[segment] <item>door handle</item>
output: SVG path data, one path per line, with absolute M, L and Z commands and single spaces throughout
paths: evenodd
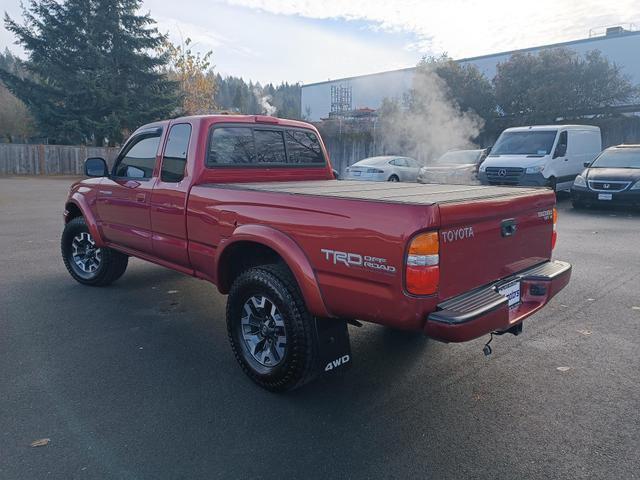
M 517 228 L 517 224 L 516 219 L 506 219 L 501 222 L 501 233 L 502 237 L 510 237 L 516 234 Z
M 144 193 L 138 193 L 136 196 L 137 203 L 138 202 L 145 202 L 146 198 L 146 194 Z

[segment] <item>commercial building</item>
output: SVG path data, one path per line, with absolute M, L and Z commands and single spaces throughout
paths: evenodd
M 327 117 L 332 113 L 359 111 L 366 109 L 377 109 L 385 98 L 395 98 L 402 99 L 404 94 L 411 88 L 415 67 L 302 85 L 301 104 L 302 113 L 308 120 L 317 121 Z M 585 54 L 590 51 L 599 50 L 605 57 L 623 68 L 623 72 L 628 75 L 634 84 L 640 84 L 640 31 L 634 31 L 620 27 L 609 27 L 600 35 L 593 35 L 588 38 L 572 41 L 457 60 L 462 64 L 473 64 L 490 79 L 495 76 L 497 65 L 516 53 L 536 53 L 542 50 L 557 48 L 568 48 L 580 54 Z

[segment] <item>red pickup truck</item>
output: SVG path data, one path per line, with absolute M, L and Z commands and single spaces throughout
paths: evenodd
M 360 320 L 418 332 L 445 342 L 462 342 L 492 333 L 520 333 L 523 320 L 541 308 L 570 281 L 571 265 L 551 259 L 556 237 L 555 195 L 551 190 L 513 187 L 358 182 L 335 180 L 325 147 L 316 129 L 307 123 L 264 116 L 209 115 L 162 121 L 139 128 L 125 143 L 110 172 L 103 158 L 87 158 L 84 170 L 89 178 L 73 184 L 66 202 L 61 246 L 63 260 L 71 276 L 84 285 L 104 286 L 120 278 L 131 255 L 216 284 L 221 293 L 228 294 L 226 316 L 229 338 L 236 358 L 247 375 L 262 387 L 276 391 L 289 390 L 304 384 L 323 371 L 336 369 L 350 362 L 347 324 L 359 325 Z

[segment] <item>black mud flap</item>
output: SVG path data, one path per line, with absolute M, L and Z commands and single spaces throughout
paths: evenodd
M 349 336 L 346 320 L 320 318 L 316 318 L 315 322 L 319 351 L 319 365 L 320 373 L 329 373 L 337 370 L 341 370 L 350 365 L 351 361 L 351 354 Z

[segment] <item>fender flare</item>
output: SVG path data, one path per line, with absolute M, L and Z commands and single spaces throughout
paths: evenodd
M 67 201 L 65 205 L 66 210 L 66 205 L 73 204 L 79 209 L 88 227 L 90 234 L 94 239 L 98 247 L 107 247 L 98 227 L 95 217 L 85 197 L 77 192 L 75 192 Z
M 284 261 L 293 274 L 300 289 L 308 310 L 314 316 L 327 318 L 331 316 L 327 310 L 313 269 L 305 253 L 293 239 L 284 233 L 271 227 L 260 225 L 242 225 L 235 229 L 231 237 L 219 245 L 216 255 L 216 274 L 218 289 L 223 293 L 227 293 L 223 284 L 220 280 L 224 277 L 222 270 L 225 266 L 224 261 L 225 252 L 229 252 L 228 248 L 239 242 L 250 242 L 261 244 L 274 250 Z

